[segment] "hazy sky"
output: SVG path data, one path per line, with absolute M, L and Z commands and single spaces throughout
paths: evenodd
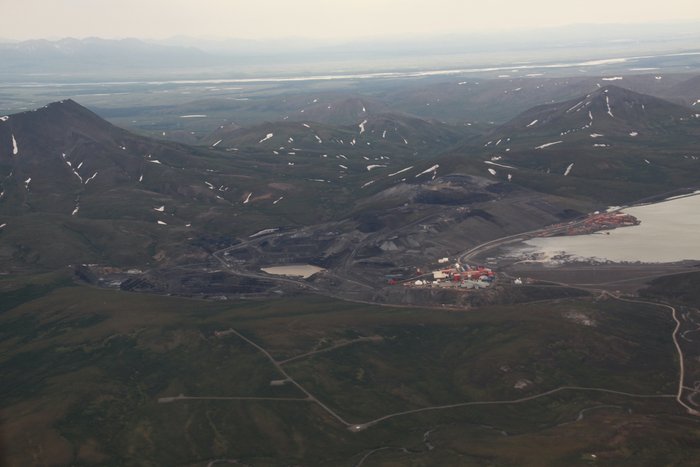
M 262 39 L 285 37 L 305 37 L 319 39 L 347 39 L 378 36 L 425 35 L 448 33 L 481 32 L 520 28 L 530 29 L 580 23 L 638 23 L 700 20 L 700 7 L 697 0 L 666 0 L 659 2 L 643 0 L 366 0 L 0 0 L 0 9 L 3 19 L 0 37 L 10 39 L 77 37 L 96 36 L 110 38 L 125 37 L 164 38 L 176 35 Z

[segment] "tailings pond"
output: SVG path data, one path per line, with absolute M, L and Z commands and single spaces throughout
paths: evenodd
M 261 268 L 261 270 L 269 274 L 273 275 L 288 276 L 301 277 L 305 279 L 312 276 L 312 275 L 324 270 L 323 268 L 307 264 L 290 264 L 292 265 L 274 266 Z

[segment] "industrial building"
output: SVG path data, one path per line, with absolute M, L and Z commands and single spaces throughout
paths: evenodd
M 482 266 L 477 266 L 463 265 L 457 262 L 450 266 L 446 267 L 444 265 L 450 262 L 449 258 L 442 258 L 438 260 L 438 264 L 443 266 L 426 274 L 421 274 L 418 276 L 403 282 L 404 285 L 410 287 L 444 287 L 468 289 L 475 289 L 484 288 L 490 286 L 495 277 L 495 273 L 489 268 Z

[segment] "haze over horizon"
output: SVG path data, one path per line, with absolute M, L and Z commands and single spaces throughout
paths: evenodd
M 198 2 L 157 0 L 112 2 L 103 0 L 66 0 L 59 2 L 32 0 L 17 2 L 1 0 L 4 16 L 9 19 L 2 31 L 3 39 L 18 40 L 71 37 L 82 38 L 88 37 L 162 39 L 178 36 L 267 40 L 293 37 L 314 40 L 344 41 L 405 36 L 430 36 L 456 34 L 478 34 L 534 30 L 584 24 L 601 25 L 637 25 L 667 23 L 691 23 L 700 20 L 700 10 L 693 0 L 668 0 L 661 8 L 656 4 L 624 0 L 612 3 L 601 0 L 569 3 L 565 9 L 552 0 L 535 0 L 527 3 L 502 0 L 486 3 L 476 1 L 438 0 L 429 3 L 416 0 L 358 0 L 352 3 L 329 2 L 322 0 L 301 0 L 294 2 L 263 0 L 254 3 L 238 1 L 202 0 Z

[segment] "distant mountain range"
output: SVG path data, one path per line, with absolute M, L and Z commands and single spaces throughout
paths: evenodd
M 97 38 L 78 39 L 66 38 L 57 41 L 41 40 L 34 40 L 10 43 L 0 43 L 0 60 L 3 64 L 3 73 L 29 73 L 40 70 L 69 73 L 117 70 L 150 70 L 168 68 L 177 68 L 188 64 L 192 66 L 209 66 L 216 62 L 211 56 L 193 47 L 163 45 L 150 43 L 135 39 L 112 40 Z
M 504 63 L 504 53 L 513 61 L 524 59 L 546 64 L 561 60 L 562 50 L 566 49 L 567 60 L 590 60 L 594 57 L 610 56 L 609 44 L 615 42 L 615 55 L 635 56 L 639 66 L 655 66 L 658 61 L 654 55 L 646 56 L 650 50 L 660 54 L 689 50 L 688 44 L 696 44 L 699 37 L 697 25 L 693 23 L 667 25 L 583 25 L 545 30 L 518 31 L 513 33 L 463 34 L 449 34 L 437 36 L 423 36 L 371 38 L 349 42 L 312 40 L 301 38 L 266 40 L 190 38 L 181 36 L 160 40 L 86 38 L 82 39 L 66 38 L 55 40 L 0 41 L 0 60 L 3 64 L 2 74 L 12 76 L 17 74 L 60 73 L 70 76 L 80 74 L 96 75 L 102 73 L 124 76 L 138 71 L 139 75 L 151 75 L 164 70 L 200 74 L 205 70 L 192 70 L 210 66 L 209 73 L 236 71 L 243 74 L 278 71 L 283 68 L 289 73 L 307 73 L 310 67 L 330 71 L 341 69 L 346 70 L 441 68 L 454 68 L 464 66 L 491 66 Z

